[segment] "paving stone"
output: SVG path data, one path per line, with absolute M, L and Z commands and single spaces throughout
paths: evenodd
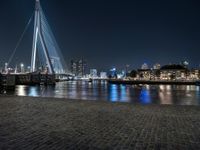
M 0 150 L 29 150 L 33 149 L 42 150 L 46 149 L 51 150 L 86 150 L 90 149 L 101 150 L 111 150 L 115 149 L 132 150 L 152 150 L 185 150 L 192 149 L 196 150 L 200 149 L 200 106 L 152 105 L 144 106 L 137 104 L 113 103 L 94 101 L 88 101 L 46 98 L 14 97 L 0 97 Z

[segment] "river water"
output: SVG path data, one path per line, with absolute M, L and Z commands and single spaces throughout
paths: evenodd
M 109 84 L 105 81 L 95 81 L 91 83 L 86 81 L 69 81 L 67 82 L 56 83 L 56 86 L 23 86 L 21 85 L 16 87 L 15 91 L 11 92 L 4 92 L 5 95 L 29 96 L 34 97 L 47 97 L 66 98 L 71 99 L 92 100 L 102 101 L 119 102 L 135 103 L 146 104 L 160 104 L 183 105 L 200 105 L 200 86 L 182 85 L 121 85 Z

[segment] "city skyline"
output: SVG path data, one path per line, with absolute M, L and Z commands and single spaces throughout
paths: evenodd
M 82 58 L 86 59 L 91 68 L 96 68 L 99 70 L 107 70 L 113 67 L 124 68 L 126 64 L 130 64 L 132 68 L 140 68 L 141 64 L 147 63 L 151 66 L 156 63 L 164 64 L 175 63 L 185 60 L 189 61 L 191 67 L 199 67 L 200 62 L 198 57 L 200 53 L 199 36 L 200 30 L 198 27 L 200 24 L 199 18 L 200 14 L 198 7 L 199 2 L 195 1 L 170 1 L 166 2 L 152 1 L 151 2 L 145 1 L 138 2 L 124 1 L 103 1 L 99 2 L 87 1 L 79 1 L 67 2 L 62 0 L 58 2 L 54 0 L 51 1 L 43 0 L 41 2 L 50 25 L 61 49 L 67 64 L 69 64 L 72 58 Z M 31 1 L 20 0 L 16 2 L 9 0 L 0 2 L 0 10 L 4 13 L 0 13 L 0 17 L 4 20 L 0 26 L 1 51 L 0 62 L 2 66 L 10 56 L 20 36 L 34 9 L 35 0 Z M 32 41 L 33 27 L 29 28 L 22 45 L 21 44 L 13 63 L 30 63 Z

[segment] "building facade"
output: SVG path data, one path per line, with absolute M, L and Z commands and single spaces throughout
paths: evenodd
M 100 78 L 102 79 L 106 79 L 107 77 L 107 73 L 105 72 L 100 72 Z
M 166 65 L 162 67 L 161 66 L 160 73 L 160 78 L 163 80 L 185 80 L 187 79 L 189 70 L 184 67 L 185 66 L 179 65 L 175 65 L 176 64 L 172 65 Z
M 71 60 L 70 69 L 71 73 L 75 75 L 76 76 L 80 77 L 84 77 L 86 75 L 86 71 L 87 65 L 86 61 L 82 59 L 78 60 Z
M 97 78 L 98 77 L 97 73 L 97 69 L 90 69 L 90 78 Z

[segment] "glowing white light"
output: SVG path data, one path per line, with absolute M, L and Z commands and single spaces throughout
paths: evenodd
M 23 86 L 19 86 L 17 94 L 19 95 L 17 96 L 26 96 L 25 88 L 27 87 Z

